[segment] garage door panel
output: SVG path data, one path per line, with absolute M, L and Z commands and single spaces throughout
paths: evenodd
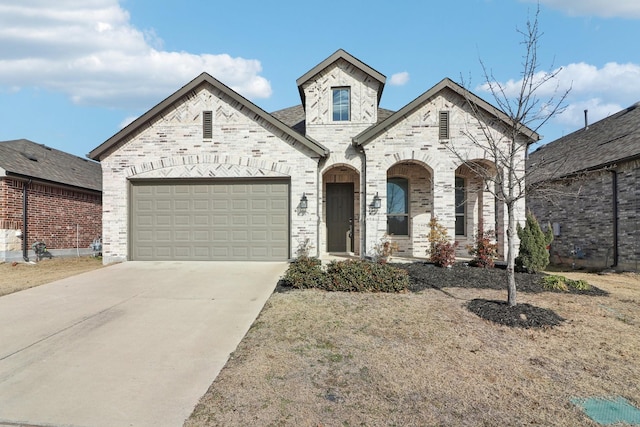
M 136 182 L 132 184 L 131 259 L 144 260 L 286 260 L 289 253 L 289 182 L 269 180 L 236 181 L 180 182 L 175 180 L 165 182 Z

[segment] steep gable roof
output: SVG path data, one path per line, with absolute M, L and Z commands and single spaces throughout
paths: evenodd
M 610 116 L 549 143 L 539 148 L 530 154 L 528 162 L 529 167 L 537 166 L 540 170 L 536 170 L 535 176 L 542 178 L 552 176 L 557 178 L 585 171 L 605 168 L 619 162 L 640 158 L 640 102 L 633 105 Z
M 0 176 L 18 176 L 26 178 L 33 178 L 45 181 L 98 191 L 102 191 L 102 173 L 100 164 L 95 162 L 24 139 L 0 142 Z
M 503 112 L 448 78 L 444 79 L 402 108 L 390 116 L 385 120 L 365 130 L 352 139 L 355 145 L 364 145 L 376 136 L 393 126 L 427 101 L 445 89 L 450 89 L 466 99 L 468 99 L 475 105 L 491 115 L 501 120 L 506 123 L 509 123 L 509 117 Z M 532 141 L 536 141 L 540 139 L 539 135 L 531 129 L 525 127 L 522 133 Z
M 337 61 L 341 59 L 346 61 L 359 69 L 379 82 L 381 87 L 377 95 L 379 105 L 386 79 L 384 75 L 372 68 L 342 49 L 338 49 L 337 51 L 296 80 L 302 103 L 304 109 L 305 97 L 303 86 L 306 82 L 312 79 L 316 75 Z
M 319 155 L 324 156 L 328 155 L 329 150 L 317 142 L 305 136 L 298 133 L 247 99 L 242 96 L 207 73 L 204 72 L 165 99 L 89 153 L 88 156 L 93 159 L 100 160 L 114 148 L 128 137 L 132 135 L 147 123 L 152 121 L 159 116 L 168 108 L 180 100 L 190 92 L 205 84 L 209 84 L 226 95 L 248 110 Z

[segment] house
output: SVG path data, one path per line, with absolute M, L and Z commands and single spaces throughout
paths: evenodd
M 0 142 L 0 261 L 16 261 L 33 257 L 32 245 L 37 242 L 45 243 L 49 254 L 56 256 L 91 254 L 89 246 L 95 239 L 100 237 L 102 228 L 101 169 L 99 163 L 72 155 L 25 139 Z
M 640 263 L 640 102 L 595 123 L 588 124 L 585 110 L 585 127 L 541 147 L 531 154 L 528 161 L 529 178 L 535 190 L 527 197 L 527 204 L 542 225 L 549 224 L 553 227 L 555 236 L 551 246 L 551 262 L 573 264 L 587 267 L 638 270 Z
M 385 76 L 343 50 L 337 51 L 296 80 L 302 104 L 269 114 L 210 75 L 201 74 L 92 151 L 88 156 L 101 162 L 103 173 L 104 263 L 128 260 L 286 260 L 294 257 L 301 246 L 313 249 L 311 254 L 348 253 L 363 257 L 373 254 L 376 245 L 386 238 L 398 242 L 401 257 L 427 257 L 429 221 L 435 215 L 460 244 L 463 255 L 465 244 L 471 243 L 480 223 L 496 228 L 503 253 L 506 216 L 481 181 L 450 148 L 457 144 L 466 147 L 470 158 L 491 166 L 482 151 L 471 146 L 461 130 L 481 126 L 469 113 L 467 99 L 499 121 L 508 122 L 505 114 L 446 78 L 395 113 L 379 106 L 386 80 Z M 527 145 L 538 138 L 532 131 L 518 142 Z M 524 199 L 518 213 L 520 221 L 524 218 Z

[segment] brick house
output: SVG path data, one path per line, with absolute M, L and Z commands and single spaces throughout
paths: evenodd
M 585 127 L 541 147 L 529 156 L 528 167 L 530 171 L 528 179 L 535 189 L 527 198 L 527 204 L 542 225 L 550 223 L 554 229 L 555 237 L 551 247 L 551 262 L 571 264 L 596 268 L 614 268 L 624 270 L 638 270 L 640 263 L 640 102 L 595 123 L 587 125 L 585 111 Z
M 505 114 L 446 78 L 396 112 L 379 108 L 386 77 L 343 50 L 338 50 L 296 81 L 302 104 L 269 114 L 211 76 L 200 75 L 92 151 L 88 156 L 102 163 L 103 179 L 104 263 L 128 260 L 284 260 L 294 257 L 301 244 L 307 242 L 313 256 L 348 252 L 362 257 L 373 254 L 374 248 L 385 236 L 399 244 L 401 257 L 426 257 L 429 221 L 434 215 L 462 245 L 471 242 L 480 222 L 495 226 L 502 251 L 505 245 L 504 232 L 507 219 L 503 210 L 485 190 L 485 185 L 449 148 L 455 145 L 467 147 L 468 157 L 491 166 L 480 150 L 471 146 L 461 130 L 481 126 L 469 113 L 468 99 L 496 120 L 507 121 Z M 532 131 L 517 142 L 528 144 L 539 138 Z M 518 221 L 524 218 L 524 200 L 518 210 Z
M 38 241 L 44 242 L 49 252 L 55 256 L 74 255 L 91 253 L 89 246 L 94 239 L 101 236 L 102 218 L 101 182 L 102 177 L 99 163 L 85 159 L 24 139 L 0 142 L 0 261 L 16 261 L 33 256 L 32 244 Z

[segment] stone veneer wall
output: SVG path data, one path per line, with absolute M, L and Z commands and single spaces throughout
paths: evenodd
M 37 241 L 45 241 L 47 249 L 55 253 L 63 253 L 72 249 L 83 254 L 90 253 L 89 246 L 102 232 L 102 201 L 99 192 L 84 191 L 68 187 L 47 185 L 33 181 L 28 187 L 28 248 L 32 256 L 31 245 Z M 23 228 L 23 182 L 9 178 L 0 179 L 0 260 L 22 259 L 22 240 L 16 237 L 16 231 Z
M 103 253 L 105 263 L 124 261 L 128 256 L 128 179 L 147 178 L 198 178 L 205 179 L 251 177 L 291 177 L 291 193 L 290 222 L 291 232 L 290 251 L 292 256 L 300 243 L 308 237 L 316 248 L 318 224 L 318 156 L 309 149 L 245 109 L 240 109 L 238 104 L 210 85 L 204 85 L 176 102 L 174 106 L 127 140 L 123 142 L 102 160 L 104 201 L 104 230 Z M 204 140 L 202 132 L 202 111 L 213 111 L 213 138 Z M 308 197 L 308 210 L 300 212 L 297 205 L 303 193 Z
M 551 259 L 552 263 L 573 264 L 594 268 L 609 268 L 613 263 L 614 250 L 613 189 L 612 171 L 597 171 L 548 184 L 544 190 L 528 196 L 527 203 L 543 228 L 550 224 L 559 226 L 560 234 L 554 237 L 551 247 Z M 622 163 L 616 170 L 618 193 L 618 268 L 638 270 L 640 261 L 640 161 Z

